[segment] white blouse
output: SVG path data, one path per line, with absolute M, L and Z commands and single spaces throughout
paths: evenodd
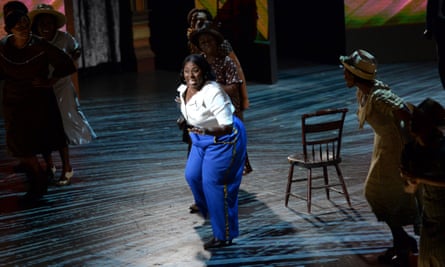
M 233 113 L 235 109 L 231 102 L 230 98 L 218 83 L 213 81 L 209 81 L 185 104 L 185 94 L 187 87 L 184 83 L 180 85 L 177 90 L 179 92 L 180 100 L 181 112 L 189 125 L 206 128 L 215 127 L 223 125 L 231 125 L 233 122 Z

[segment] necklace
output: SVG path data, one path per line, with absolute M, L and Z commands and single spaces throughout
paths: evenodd
M 13 34 L 11 38 L 11 39 L 13 46 L 17 48 L 18 49 L 22 49 L 27 46 L 30 42 L 31 38 L 31 34 L 29 34 L 27 40 L 23 42 L 19 40 L 21 39 L 16 38 Z

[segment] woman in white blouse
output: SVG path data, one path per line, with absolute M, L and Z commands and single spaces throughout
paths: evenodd
M 230 98 L 215 80 L 215 76 L 205 58 L 201 55 L 193 54 L 185 58 L 180 75 L 181 83 L 178 88 L 181 111 L 189 126 L 189 134 L 192 141 L 192 146 L 185 170 L 185 176 L 194 196 L 195 202 L 204 218 L 209 216 L 212 226 L 213 238 L 203 245 L 205 249 L 227 246 L 232 244 L 232 239 L 239 235 L 238 220 L 238 193 L 241 181 L 246 155 L 246 145 L 247 141 L 245 128 L 240 119 L 233 115 L 234 111 Z

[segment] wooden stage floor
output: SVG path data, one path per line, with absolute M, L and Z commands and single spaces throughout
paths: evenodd
M 367 172 L 372 146 L 373 135 L 369 125 L 359 131 L 356 117 L 355 89 L 345 88 L 342 71 L 335 65 L 303 65 L 280 69 L 278 82 L 274 84 L 249 83 L 251 107 L 244 113 L 248 132 L 248 152 L 254 171 L 243 179 L 240 195 L 240 235 L 233 246 L 212 251 L 205 251 L 202 244 L 212 236 L 210 224 L 197 215 L 189 213 L 188 207 L 194 201 L 183 176 L 187 146 L 181 142 L 181 134 L 175 123 L 179 111 L 174 102 L 177 74 L 163 71 L 140 74 L 122 74 L 81 78 L 81 106 L 99 137 L 91 144 L 71 147 L 71 158 L 75 173 L 72 184 L 65 187 L 50 187 L 48 195 L 33 205 L 22 205 L 18 199 L 24 192 L 27 180 L 20 174 L 14 174 L 12 168 L 17 162 L 6 154 L 3 119 L 0 122 L 0 266 L 215 266 L 380 266 L 375 258 L 392 244 L 390 232 L 383 223 L 377 222 L 363 196 L 363 183 Z M 343 196 L 333 194 L 331 202 L 326 200 L 323 192 L 315 192 L 312 214 L 307 214 L 305 201 L 291 198 L 288 209 L 284 207 L 284 194 L 288 170 L 287 155 L 299 149 L 300 115 L 305 112 L 332 107 L 349 107 L 344 132 L 342 168 L 352 200 L 352 209 L 347 206 Z M 429 96 L 445 104 L 445 91 L 441 88 L 434 61 L 415 63 L 384 64 L 379 67 L 378 78 L 390 84 L 396 93 L 415 104 Z M 305 184 L 294 188 L 301 193 L 305 193 Z M 53 153 L 59 167 L 58 155 Z

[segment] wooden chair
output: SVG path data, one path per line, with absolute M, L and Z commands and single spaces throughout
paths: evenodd
M 341 161 L 341 146 L 343 127 L 346 114 L 348 111 L 347 107 L 340 109 L 326 109 L 307 114 L 303 114 L 301 118 L 302 146 L 303 153 L 288 156 L 288 162 L 290 163 L 285 198 L 285 206 L 288 206 L 289 197 L 293 196 L 307 201 L 307 212 L 311 212 L 312 189 L 325 189 L 326 194 L 328 201 L 330 198 L 330 190 L 344 195 L 350 208 L 351 206 L 350 199 L 342 173 L 339 165 Z M 292 182 L 307 181 L 307 196 L 302 196 L 291 192 Z M 296 166 L 306 169 L 307 174 L 306 178 L 294 178 L 294 167 Z M 328 167 L 335 167 L 339 182 L 333 183 L 329 181 L 328 172 Z M 313 176 L 313 169 L 322 167 L 322 176 Z M 321 182 L 313 184 L 313 181 L 318 178 L 324 178 L 323 185 Z

